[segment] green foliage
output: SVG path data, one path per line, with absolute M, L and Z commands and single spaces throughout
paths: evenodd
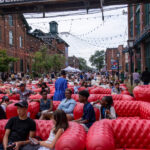
M 104 66 L 105 52 L 103 51 L 96 51 L 95 54 L 90 57 L 89 61 L 91 62 L 92 66 L 94 66 L 99 70 Z
M 45 47 L 41 47 L 40 51 L 36 52 L 34 56 L 33 63 L 33 70 L 37 73 L 47 73 L 52 70 L 56 71 L 60 71 L 60 70 L 64 65 L 65 61 L 65 57 L 58 54 L 50 55 L 48 53 L 48 49 Z
M 0 72 L 7 72 L 9 69 L 9 65 L 14 62 L 18 61 L 18 59 L 13 57 L 8 56 L 6 50 L 0 50 Z
M 88 71 L 92 69 L 87 65 L 87 62 L 84 58 L 78 57 L 79 63 L 79 69 L 83 71 Z

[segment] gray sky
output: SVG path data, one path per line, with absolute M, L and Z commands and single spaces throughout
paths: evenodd
M 34 19 L 31 17 L 38 17 L 43 15 L 41 14 L 25 14 L 25 17 L 27 17 L 27 20 L 30 26 L 34 29 L 40 29 L 45 32 L 49 32 L 49 22 L 52 21 L 56 21 L 58 24 L 58 28 L 60 37 L 62 38 L 70 45 L 69 50 L 69 56 L 70 56 L 74 55 L 78 57 L 82 57 L 86 59 L 88 63 L 89 66 L 90 64 L 89 59 L 92 54 L 97 50 L 106 50 L 106 48 L 111 48 L 118 47 L 118 45 L 122 45 L 126 46 L 127 36 L 128 32 L 127 21 L 127 14 L 123 16 L 123 11 L 127 11 L 127 8 L 118 9 L 110 11 L 107 10 L 115 7 L 116 9 L 116 6 L 112 6 L 114 7 L 104 7 L 104 14 L 105 18 L 103 23 L 101 15 L 101 13 L 100 9 L 90 10 L 90 13 L 94 13 L 96 14 L 76 15 L 71 15 L 72 14 L 82 14 L 86 12 L 86 10 L 83 10 L 71 12 L 47 13 L 45 14 L 51 18 L 46 18 Z M 63 32 L 67 32 L 69 34 L 67 34 Z M 60 16 L 63 15 L 65 16 Z

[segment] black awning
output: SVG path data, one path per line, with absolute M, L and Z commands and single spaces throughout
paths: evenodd
M 148 38 L 149 38 L 150 34 L 150 30 L 149 30 L 143 34 L 137 39 L 136 39 L 134 43 L 134 47 L 135 47 L 143 41 Z

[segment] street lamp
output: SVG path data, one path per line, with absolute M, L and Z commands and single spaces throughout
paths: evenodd
M 118 82 L 119 80 L 119 75 L 120 63 L 119 65 L 120 54 L 118 50 L 117 54 L 118 62 Z
M 133 51 L 132 50 L 134 46 L 134 40 L 129 40 L 127 41 L 128 43 L 128 50 L 130 58 L 130 71 L 131 75 L 130 73 L 130 79 L 131 85 L 133 85 L 133 81 L 132 72 L 132 61 Z

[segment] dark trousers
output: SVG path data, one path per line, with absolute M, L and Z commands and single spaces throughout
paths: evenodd
M 150 83 L 148 82 L 144 82 L 144 85 L 148 85 Z
M 4 145 L 0 144 L 0 150 L 3 150 L 3 146 Z

